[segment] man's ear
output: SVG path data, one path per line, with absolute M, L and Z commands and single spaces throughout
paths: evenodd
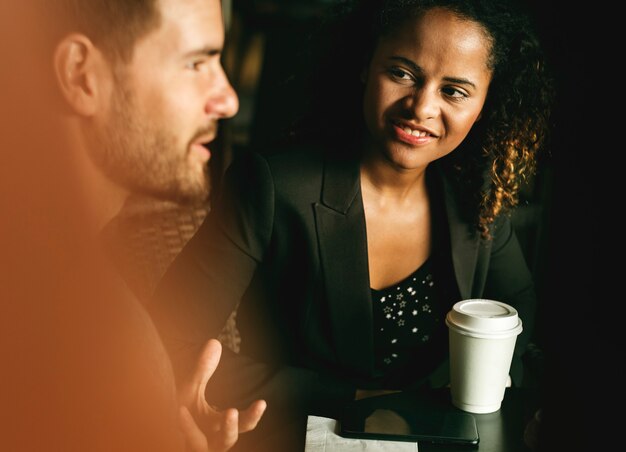
M 67 36 L 57 45 L 53 61 L 56 78 L 61 94 L 74 112 L 86 116 L 92 116 L 97 110 L 102 94 L 102 83 L 105 60 L 102 54 L 86 36 L 81 34 L 72 34 Z

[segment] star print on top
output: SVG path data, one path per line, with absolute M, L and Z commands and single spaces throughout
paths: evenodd
M 408 277 L 393 286 L 380 290 L 371 289 L 373 308 L 375 355 L 375 367 L 385 373 L 405 367 L 410 359 L 414 356 L 415 350 L 428 344 L 434 331 L 440 324 L 441 320 L 435 307 L 436 298 L 435 281 L 432 274 L 430 260 L 428 260 Z

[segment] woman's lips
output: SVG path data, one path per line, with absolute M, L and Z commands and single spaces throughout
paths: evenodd
M 424 130 L 417 129 L 413 129 L 409 126 L 396 123 L 392 123 L 392 127 L 394 132 L 397 139 L 408 144 L 413 145 L 423 145 L 429 143 L 438 137 Z

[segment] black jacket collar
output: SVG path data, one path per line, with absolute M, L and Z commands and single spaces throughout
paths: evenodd
M 322 268 L 332 321 L 332 334 L 341 339 L 336 340 L 338 358 L 352 368 L 356 376 L 360 375 L 367 376 L 373 373 L 373 326 L 365 218 L 360 186 L 360 177 L 358 160 L 343 161 L 330 158 L 325 161 L 321 198 L 321 203 L 314 206 Z M 479 233 L 461 218 L 461 210 L 453 188 L 438 168 L 433 168 L 442 185 L 442 198 L 445 204 L 455 280 L 462 298 L 471 298 L 480 242 Z

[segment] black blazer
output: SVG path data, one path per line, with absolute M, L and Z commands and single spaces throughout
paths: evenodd
M 319 151 L 299 150 L 267 157 L 252 153 L 234 162 L 225 175 L 223 195 L 198 231 L 175 260 L 158 287 L 151 311 L 171 354 L 179 378 L 189 372 L 198 349 L 208 338 L 217 336 L 228 316 L 238 305 L 237 322 L 242 338 L 240 356 L 225 352 L 207 397 L 217 404 L 247 403 L 256 398 L 265 398 L 270 406 L 298 403 L 311 413 L 330 415 L 326 408 L 353 397 L 355 388 L 366 387 L 373 371 L 373 332 L 365 221 L 357 161 L 326 157 Z M 437 171 L 447 231 L 438 231 L 448 244 L 445 260 L 450 266 L 446 312 L 456 300 L 470 298 L 490 298 L 506 302 L 517 308 L 525 329 L 518 339 L 512 375 L 517 384 L 521 376 L 521 356 L 530 335 L 534 314 L 535 296 L 531 277 L 509 219 L 499 217 L 493 230 L 493 240 L 483 241 L 476 230 L 461 218 L 461 210 L 451 185 Z

